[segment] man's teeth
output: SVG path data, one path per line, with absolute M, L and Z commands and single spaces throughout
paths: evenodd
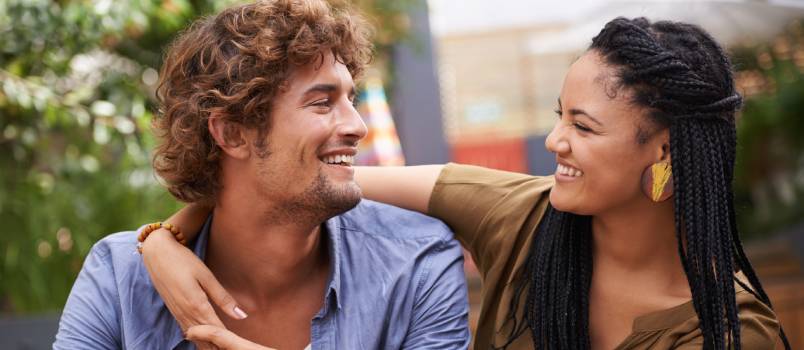
M 583 175 L 583 172 L 577 169 L 567 166 L 561 165 L 563 164 L 559 164 L 558 163 L 556 172 L 559 174 L 574 177 L 579 177 Z
M 323 161 L 328 164 L 339 164 L 343 163 L 347 165 L 351 165 L 354 164 L 354 156 L 348 155 L 333 155 L 335 156 L 330 156 L 324 157 Z

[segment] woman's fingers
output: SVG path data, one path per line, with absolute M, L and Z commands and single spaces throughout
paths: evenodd
M 247 315 L 237 304 L 234 299 L 225 289 L 214 276 L 209 269 L 205 267 L 199 271 L 199 284 L 206 292 L 210 299 L 225 313 L 230 317 L 239 320 L 245 319 Z
M 201 325 L 211 325 L 222 328 L 225 327 L 222 322 L 215 313 L 213 307 L 207 299 L 206 295 L 202 295 L 203 301 L 192 304 L 189 303 L 181 307 L 185 310 L 191 310 L 192 314 L 187 314 L 180 310 L 172 311 L 178 322 L 182 330 L 186 332 L 194 326 Z M 211 342 L 199 341 L 192 341 L 199 350 L 220 350 L 221 348 Z M 186 302 L 191 299 L 182 299 L 182 302 Z M 182 316 L 176 316 L 178 314 Z
M 187 332 L 187 339 L 196 343 L 199 342 L 208 342 L 213 344 L 222 350 L 236 349 L 249 350 L 270 350 L 271 348 L 265 347 L 242 338 L 223 328 L 207 325 L 192 326 Z
M 221 327 L 225 327 L 216 313 L 212 305 L 207 296 L 203 291 L 199 291 L 197 295 L 191 296 L 178 296 L 178 299 L 173 303 L 177 308 L 176 313 L 180 314 L 182 318 L 186 320 L 187 324 L 183 329 L 187 330 L 190 326 L 199 325 L 211 325 Z
M 190 250 L 180 244 L 171 236 L 162 235 L 158 232 L 154 232 L 144 243 L 143 252 L 143 260 L 154 286 L 173 315 L 177 320 L 182 329 L 186 331 L 190 326 L 205 324 L 223 326 L 199 281 L 199 277 L 211 273 L 199 258 Z
M 180 327 L 185 334 L 191 327 L 199 325 L 211 325 L 224 328 L 224 325 L 215 313 L 212 306 L 203 292 L 199 292 L 197 297 L 173 298 L 171 302 L 166 301 L 167 306 L 178 322 Z M 194 341 L 194 343 L 199 350 L 220 350 L 220 348 L 213 343 L 201 341 Z

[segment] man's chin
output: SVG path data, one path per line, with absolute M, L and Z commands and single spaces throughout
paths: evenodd
M 362 199 L 362 192 L 356 184 L 352 183 L 338 187 L 341 187 L 330 192 L 329 198 L 324 198 L 328 207 L 332 208 L 335 212 L 332 216 L 339 215 L 352 209 L 358 205 Z
M 358 205 L 362 198 L 362 193 L 359 187 L 354 181 L 335 181 L 320 174 L 313 184 L 303 195 L 299 197 L 299 208 L 305 208 L 309 215 L 317 220 L 323 221 L 346 212 Z

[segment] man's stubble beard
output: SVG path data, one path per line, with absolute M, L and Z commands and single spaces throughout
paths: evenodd
M 362 195 L 360 188 L 353 182 L 340 185 L 333 184 L 323 173 L 319 167 L 318 174 L 311 184 L 300 194 L 284 198 L 276 207 L 266 214 L 266 219 L 272 223 L 281 225 L 290 224 L 300 224 L 305 225 L 313 223 L 319 224 L 335 216 L 343 213 L 355 207 L 360 202 Z M 263 188 L 259 190 L 267 195 L 273 190 L 267 191 Z M 270 174 L 266 172 L 260 176 L 275 176 L 278 174 Z M 278 187 L 276 190 L 281 191 Z
M 359 187 L 353 183 L 338 185 L 331 183 L 320 171 L 312 185 L 306 189 L 303 193 L 295 198 L 291 199 L 283 209 L 287 216 L 294 218 L 297 223 L 320 223 L 350 210 L 359 204 L 362 197 L 362 193 Z

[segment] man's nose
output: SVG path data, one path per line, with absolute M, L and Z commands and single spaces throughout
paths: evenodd
M 359 141 L 366 137 L 368 130 L 366 125 L 362 117 L 350 102 L 341 115 L 341 119 L 339 123 L 339 132 L 342 136 L 354 139 L 354 141 Z

